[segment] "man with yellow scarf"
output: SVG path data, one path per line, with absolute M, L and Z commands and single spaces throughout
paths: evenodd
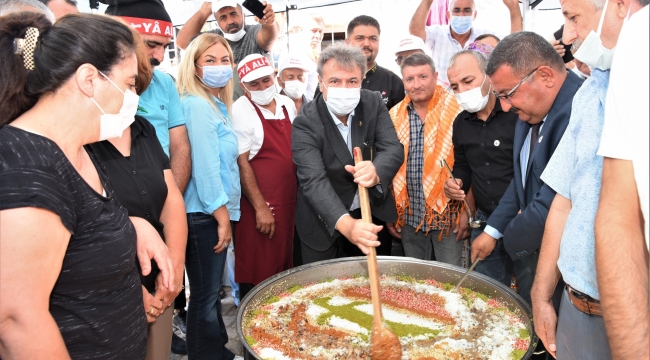
M 427 260 L 431 259 L 432 249 L 437 261 L 462 266 L 463 241 L 456 241 L 456 236 L 452 231 L 452 224 L 459 218 L 460 204 L 449 200 L 444 194 L 444 183 L 448 176 L 445 169 L 441 167 L 440 160 L 446 160 L 452 167 L 454 159 L 452 140 L 453 121 L 462 110 L 453 95 L 436 83 L 438 74 L 432 59 L 423 53 L 417 53 L 409 56 L 403 60 L 401 67 L 404 85 L 407 95 L 404 100 L 391 109 L 390 115 L 399 139 L 404 147 L 404 162 L 392 182 L 392 189 L 398 214 L 398 222 L 386 224 L 392 235 L 401 239 L 405 256 Z

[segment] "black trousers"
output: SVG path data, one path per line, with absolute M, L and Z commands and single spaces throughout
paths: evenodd
M 330 248 L 324 251 L 320 251 L 313 249 L 308 245 L 301 241 L 301 251 L 303 264 L 307 264 L 319 261 L 329 260 L 339 258 L 361 256 L 366 256 L 359 248 L 342 235 L 339 235 Z M 392 247 L 392 237 L 385 225 L 385 222 L 373 216 L 373 223 L 377 225 L 383 226 L 383 228 L 378 234 L 378 239 L 381 244 L 376 250 L 378 256 L 390 256 Z M 361 210 L 358 209 L 350 212 L 351 216 L 356 219 L 361 219 Z

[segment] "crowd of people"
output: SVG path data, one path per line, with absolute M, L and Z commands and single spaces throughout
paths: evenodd
M 74 0 L 0 0 L 0 358 L 5 359 L 169 359 L 171 349 L 192 359 L 240 359 L 226 347 L 228 336 L 221 312 L 222 285 L 231 285 L 237 304 L 263 280 L 301 264 L 367 254 L 374 247 L 379 255 L 393 255 L 399 247 L 404 256 L 467 267 L 479 260 L 476 271 L 509 286 L 515 281 L 520 296 L 532 306 L 535 331 L 541 341 L 535 355 L 563 359 L 646 359 L 650 358 L 648 259 L 649 120 L 648 0 L 560 0 L 565 23 L 552 40 L 523 30 L 519 1 L 503 0 L 510 13 L 511 35 L 499 34 L 472 26 L 477 14 L 475 0 L 450 0 L 446 25 L 425 25 L 434 0 L 421 0 L 404 37 L 391 48 L 401 72 L 396 74 L 376 63 L 383 28 L 375 18 L 362 14 L 349 21 L 346 40 L 321 50 L 325 21 L 317 14 L 305 18 L 302 29 L 306 47 L 282 55 L 275 70 L 271 51 L 280 31 L 272 6 L 266 3 L 263 17 L 250 24 L 237 0 L 206 1 L 175 37 L 183 52 L 176 79 L 158 69 L 176 30 L 161 0 L 109 1 L 106 15 L 79 14 Z M 373 223 L 361 221 L 359 185 L 368 189 Z M 216 19 L 219 30 L 200 33 L 210 16 Z M 357 147 L 365 160 L 355 163 L 353 153 Z M 174 326 L 185 333 L 185 341 L 173 332 Z M 221 283 L 227 271 L 230 284 Z M 186 304 L 185 285 L 191 290 Z

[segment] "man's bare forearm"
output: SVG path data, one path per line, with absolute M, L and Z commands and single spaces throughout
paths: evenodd
M 180 272 L 184 267 L 188 229 L 185 213 L 185 207 L 182 195 L 177 187 L 173 175 L 165 171 L 165 179 L 168 189 L 168 195 L 163 207 L 160 217 L 160 221 L 164 225 L 163 230 L 165 241 L 176 270 Z
M 179 126 L 174 128 L 170 129 L 170 166 L 176 183 L 181 194 L 185 192 L 187 186 L 191 175 L 191 150 L 187 132 L 185 126 Z
M 519 32 L 523 30 L 523 19 L 519 5 L 518 4 L 514 6 L 509 6 L 511 25 L 511 33 Z
M 426 41 L 426 32 L 425 30 L 426 22 L 433 0 L 423 0 L 418 7 L 415 12 L 412 18 L 409 26 L 409 30 L 412 35 L 420 37 L 424 41 Z
M 557 193 L 550 208 L 545 226 L 534 283 L 531 292 L 531 298 L 534 306 L 537 301 L 546 302 L 550 302 L 552 298 L 554 291 L 561 276 L 557 264 L 559 258 L 561 239 L 571 208 L 571 202 L 567 199 Z
M 596 259 L 598 283 L 601 303 L 613 359 L 648 359 L 650 344 L 648 329 L 649 318 L 648 303 L 648 253 L 643 233 L 643 217 L 640 209 L 636 185 L 631 161 L 605 158 L 603 166 L 603 176 L 599 208 L 597 213 L 595 229 L 596 241 Z
M 183 26 L 179 32 L 176 39 L 176 45 L 184 51 L 194 37 L 201 32 L 201 30 L 210 16 L 211 16 L 211 12 L 207 12 L 203 7 L 193 15 Z
M 238 163 L 240 170 L 240 177 L 242 188 L 242 193 L 248 200 L 256 211 L 265 208 L 269 208 L 259 188 L 254 171 L 253 170 L 248 161 L 248 153 L 239 155 Z
M 260 46 L 263 50 L 267 51 L 271 51 L 274 43 L 278 37 L 280 31 L 280 27 L 278 23 L 274 21 L 272 24 L 262 24 L 262 28 L 260 29 L 261 39 Z

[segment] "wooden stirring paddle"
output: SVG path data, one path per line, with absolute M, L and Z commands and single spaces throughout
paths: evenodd
M 370 251 L 367 256 L 368 266 L 369 278 L 373 308 L 373 323 L 371 333 L 371 358 L 377 360 L 400 360 L 402 357 L 401 345 L 397 336 L 389 329 L 385 327 L 382 318 L 379 275 L 376 252 L 375 247 L 370 247 Z M 367 189 L 359 184 L 359 195 L 362 217 L 362 221 L 372 224 L 372 219 Z M 362 153 L 360 147 L 355 147 L 353 151 L 355 164 L 363 161 Z

